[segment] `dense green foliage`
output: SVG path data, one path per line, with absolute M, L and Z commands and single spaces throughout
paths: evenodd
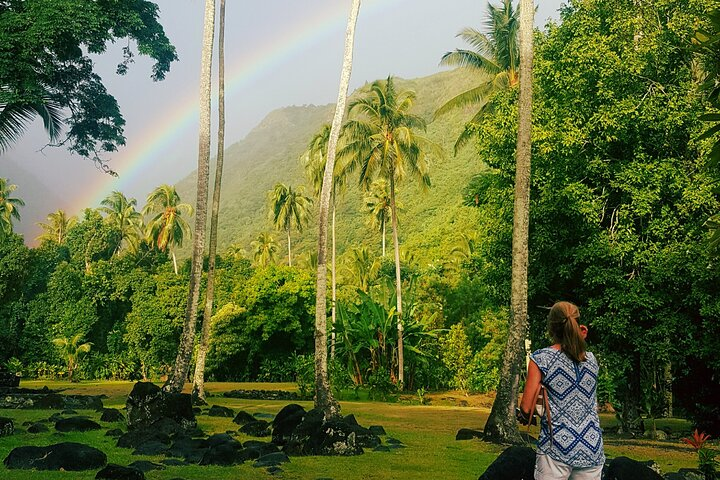
M 591 328 L 591 343 L 612 377 L 615 390 L 607 398 L 618 410 L 624 429 L 641 429 L 640 414 L 657 415 L 668 375 L 675 378 L 677 387 L 692 378 L 696 391 L 675 387 L 678 403 L 697 414 L 698 392 L 717 382 L 717 377 L 697 368 L 696 357 L 711 371 L 717 371 L 717 344 L 707 334 L 708 326 L 717 321 L 718 263 L 707 252 L 705 221 L 719 206 L 713 189 L 716 179 L 706 164 L 703 144 L 694 140 L 701 130 L 699 119 L 704 108 L 689 42 L 706 9 L 703 2 L 653 2 L 652 11 L 638 10 L 633 2 L 619 0 L 579 1 L 564 10 L 561 25 L 550 25 L 546 33 L 538 35 L 535 71 L 536 91 L 534 113 L 530 264 L 530 306 L 546 306 L 561 298 L 576 301 Z M 480 240 L 481 251 L 473 256 L 473 269 L 484 285 L 501 286 L 509 277 L 509 263 L 497 261 L 497 253 L 510 251 L 508 231 L 515 144 L 516 91 L 507 91 L 493 98 L 495 113 L 478 125 L 478 147 L 491 169 L 474 180 L 467 193 L 469 203 L 477 203 L 486 224 L 478 229 L 489 234 Z M 544 310 L 536 307 L 530 311 L 532 336 L 536 343 L 544 343 Z M 497 305 L 506 305 L 508 290 L 502 287 L 491 297 Z
M 530 334 L 534 349 L 546 345 L 545 308 L 561 298 L 576 302 L 590 331 L 589 345 L 601 361 L 600 400 L 615 407 L 622 430 L 641 431 L 643 415 L 652 419 L 670 413 L 690 416 L 702 430 L 720 433 L 720 369 L 715 332 L 720 316 L 720 269 L 717 252 L 707 247 L 712 234 L 706 221 L 720 210 L 717 185 L 720 172 L 708 155 L 718 132 L 707 134 L 704 113 L 717 110 L 704 85 L 713 77 L 713 50 L 692 45 L 697 29 L 710 29 L 707 0 L 653 0 L 652 7 L 640 8 L 629 0 L 577 0 L 563 10 L 561 22 L 536 33 L 529 284 Z M 405 326 L 405 388 L 414 391 L 453 388 L 469 391 L 489 391 L 497 384 L 508 320 L 517 89 L 495 89 L 487 109 L 470 126 L 472 148 L 424 166 L 434 185 L 426 191 L 407 181 L 398 193 L 401 242 L 402 319 Z M 120 213 L 135 206 L 131 198 L 101 212 L 88 210 L 77 224 L 66 223 L 66 234 L 47 237 L 39 248 L 28 249 L 13 233 L 0 239 L 0 342 L 0 361 L 23 368 L 28 376 L 57 375 L 65 364 L 51 340 L 76 336 L 94 345 L 77 367 L 81 378 L 152 378 L 166 373 L 176 354 L 187 294 L 187 265 L 175 272 L 158 239 L 128 242 Z M 278 245 L 270 235 L 266 192 L 277 182 L 297 185 L 303 181 L 302 154 L 330 112 L 326 107 L 295 107 L 272 113 L 248 138 L 228 149 L 228 182 L 221 214 L 220 244 L 234 246 L 218 258 L 215 306 L 212 317 L 207 369 L 208 380 L 297 380 L 306 389 L 313 341 L 315 229 L 308 228 L 293 246 L 298 255 L 293 267 L 278 266 Z M 358 175 L 349 174 L 345 193 L 337 198 L 337 343 L 330 376 L 335 385 L 364 385 L 380 398 L 393 393 L 398 361 L 394 262 L 382 253 L 380 234 L 386 218 L 387 189 L 377 183 L 373 195 L 358 188 Z M 398 91 L 414 89 L 417 102 L 411 112 L 427 125 L 427 137 L 450 151 L 469 114 L 455 109 L 431 121 L 433 112 L 450 97 L 478 83 L 461 70 L 397 84 Z M 367 85 L 354 95 L 360 99 L 373 88 Z M 182 197 L 190 194 L 185 182 L 177 187 Z
M 43 119 L 52 143 L 66 146 L 74 152 L 101 162 L 98 154 L 114 151 L 125 143 L 123 133 L 124 121 L 115 98 L 107 92 L 100 76 L 95 73 L 93 62 L 89 55 L 105 52 L 108 44 L 123 38 L 136 42 L 138 52 L 154 60 L 152 79 L 162 80 L 177 56 L 158 21 L 158 8 L 156 4 L 143 0 L 116 2 L 105 1 L 91 2 L 82 0 L 30 1 L 6 0 L 0 2 L 0 116 L 0 152 L 20 137 L 30 120 L 39 115 Z M 133 60 L 133 50 L 129 45 L 124 48 L 124 57 L 117 67 L 117 74 L 124 74 Z M 60 131 L 64 123 L 68 128 L 64 135 Z

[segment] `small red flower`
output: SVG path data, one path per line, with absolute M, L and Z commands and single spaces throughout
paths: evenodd
M 693 438 L 682 438 L 681 440 L 695 449 L 696 451 L 702 449 L 707 440 L 711 437 L 705 433 L 699 433 L 697 429 L 693 432 Z

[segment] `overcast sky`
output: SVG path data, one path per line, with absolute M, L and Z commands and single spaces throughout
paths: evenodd
M 127 76 L 119 77 L 113 71 L 120 60 L 123 42 L 110 46 L 106 54 L 96 57 L 97 71 L 119 103 L 126 122 L 127 146 L 110 157 L 110 166 L 121 175 L 115 178 L 101 172 L 89 162 L 58 148 L 41 149 L 46 141 L 39 120 L 20 143 L 0 156 L 0 176 L 19 186 L 14 195 L 26 201 L 16 231 L 24 234 L 29 244 L 39 232 L 36 222 L 45 220 L 47 214 L 60 208 L 77 215 L 84 207 L 97 207 L 101 199 L 115 189 L 136 198 L 141 208 L 148 193 L 160 183 L 175 183 L 197 167 L 197 114 L 200 57 L 204 0 L 157 0 L 160 10 L 160 20 L 179 57 L 164 81 L 155 83 L 150 80 L 151 63 L 138 55 Z M 227 0 L 226 39 L 226 147 L 239 141 L 272 110 L 288 105 L 327 104 L 336 100 L 341 65 L 345 26 L 351 0 L 269 0 L 250 2 Z M 421 77 L 440 71 L 438 60 L 446 51 L 465 46 L 455 35 L 463 26 L 481 28 L 488 3 L 474 0 L 363 0 L 358 21 L 350 91 L 366 82 L 392 75 L 407 78 Z M 542 27 L 549 18 L 557 18 L 561 0 L 546 0 L 537 7 L 536 24 Z

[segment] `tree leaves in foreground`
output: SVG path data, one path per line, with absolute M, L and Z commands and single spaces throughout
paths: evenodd
M 103 54 L 110 43 L 124 39 L 128 41 L 117 69 L 117 74 L 125 74 L 135 55 L 130 42 L 135 44 L 138 52 L 153 59 L 152 80 L 162 80 L 177 56 L 158 20 L 158 8 L 155 3 L 144 0 L 121 2 L 90 2 L 82 0 L 60 0 L 51 2 L 32 0 L 0 3 L 0 153 L 18 140 L 31 121 L 38 116 L 42 118 L 52 145 L 65 146 L 71 151 L 94 160 L 109 171 L 101 157 L 102 153 L 115 151 L 126 142 L 123 132 L 125 122 L 115 99 L 106 89 L 100 76 L 95 72 L 91 54 Z
M 701 129 L 699 117 L 704 110 L 702 97 L 696 94 L 699 85 L 693 73 L 690 42 L 705 7 L 697 2 L 657 2 L 652 11 L 637 9 L 633 1 L 609 0 L 601 2 L 579 2 L 563 10 L 562 24 L 550 26 L 546 34 L 538 37 L 535 65 L 534 131 L 529 283 L 530 329 L 535 348 L 545 345 L 545 312 L 542 308 L 561 298 L 577 302 L 590 327 L 590 349 L 596 351 L 616 390 L 603 394 L 618 410 L 623 431 L 642 431 L 641 413 L 660 387 L 653 383 L 669 365 L 677 385 L 702 376 L 693 355 L 718 368 L 705 331 L 718 317 L 718 268 L 702 241 L 708 237 L 704 222 L 718 207 L 713 176 L 708 173 L 703 144 L 692 140 Z M 506 193 L 514 168 L 516 94 L 512 91 L 498 94 L 495 115 L 486 117 L 477 129 L 480 152 L 491 168 L 485 176 L 493 180 L 475 183 L 479 208 L 489 216 L 479 230 L 483 240 L 480 255 L 471 262 L 479 281 L 489 286 L 503 286 L 499 279 L 510 277 L 509 266 L 496 252 L 508 252 L 507 219 L 500 226 L 491 212 L 507 212 L 512 198 Z M 720 389 L 711 375 L 703 380 L 704 398 L 716 398 Z M 507 304 L 508 287 L 499 288 L 498 305 Z M 698 411 L 688 397 L 681 403 L 691 411 Z M 497 209 L 498 198 L 506 205 Z

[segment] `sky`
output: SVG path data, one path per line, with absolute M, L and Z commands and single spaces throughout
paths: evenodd
M 126 76 L 115 75 L 115 67 L 122 59 L 124 40 L 109 46 L 107 52 L 94 58 L 96 67 L 110 93 L 117 99 L 126 122 L 126 146 L 109 156 L 109 166 L 120 175 L 116 178 L 102 172 L 91 162 L 59 148 L 42 148 L 48 142 L 39 120 L 34 123 L 19 143 L 0 156 L 0 175 L 19 187 L 13 194 L 27 203 L 20 211 L 22 219 L 14 228 L 31 244 L 40 232 L 37 222 L 44 221 L 48 213 L 63 209 L 69 214 L 80 214 L 85 207 L 96 207 L 112 191 L 119 190 L 129 198 L 136 198 L 140 209 L 148 193 L 161 183 L 175 183 L 197 168 L 199 78 L 204 0 L 155 0 L 160 9 L 160 21 L 179 56 L 164 81 L 154 83 L 150 78 L 152 62 L 138 54 Z M 269 0 L 250 2 L 226 0 L 226 148 L 240 140 L 272 110 L 286 106 L 311 104 L 320 105 L 336 102 L 350 0 Z M 483 0 L 363 0 L 358 20 L 350 92 L 367 82 L 391 75 L 407 79 L 425 76 L 444 70 L 437 63 L 446 51 L 467 47 L 455 35 L 464 27 L 482 28 L 487 5 Z M 546 0 L 538 5 L 535 24 L 541 27 L 550 19 L 557 19 L 561 0 Z

